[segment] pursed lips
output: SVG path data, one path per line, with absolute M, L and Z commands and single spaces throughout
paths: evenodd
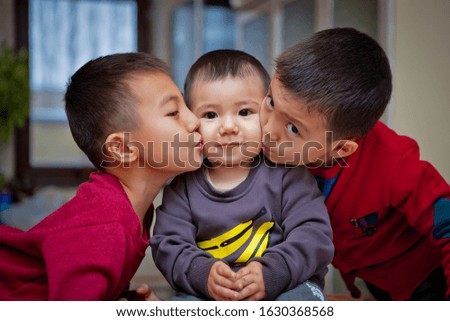
M 276 154 L 275 152 L 275 148 L 273 147 L 269 147 L 264 143 L 262 143 L 261 146 L 262 151 L 266 154 Z
M 232 147 L 238 147 L 242 145 L 241 143 L 237 142 L 212 142 L 211 141 L 210 146 L 217 147 L 225 147 L 223 148 Z
M 193 143 L 194 141 L 194 147 L 198 147 L 203 148 L 204 145 L 203 140 L 201 135 L 197 133 L 194 133 Z

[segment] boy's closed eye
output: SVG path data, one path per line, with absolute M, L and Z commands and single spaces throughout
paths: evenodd
M 175 111 L 172 111 L 166 114 L 166 116 L 170 117 L 174 117 L 178 115 L 179 113 L 179 111 L 177 110 L 173 110 Z

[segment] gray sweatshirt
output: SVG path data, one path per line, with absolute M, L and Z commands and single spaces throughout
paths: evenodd
M 288 168 L 276 166 L 264 159 L 257 158 L 247 178 L 238 186 L 228 192 L 220 192 L 214 189 L 207 179 L 205 167 L 193 172 L 178 176 L 165 188 L 162 205 L 156 210 L 156 220 L 153 237 L 150 242 L 155 263 L 173 288 L 199 297 L 210 298 L 207 289 L 208 276 L 212 264 L 218 260 L 224 260 L 236 271 L 251 260 L 256 260 L 262 263 L 266 294 L 265 300 L 272 300 L 280 294 L 293 288 L 305 281 L 310 280 L 323 287 L 327 266 L 331 261 L 334 253 L 330 223 L 322 194 L 318 189 L 315 180 L 305 167 Z

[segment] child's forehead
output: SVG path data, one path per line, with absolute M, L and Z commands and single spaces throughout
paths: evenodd
M 213 79 L 209 79 L 205 78 L 196 80 L 193 84 L 192 88 L 202 91 L 203 89 L 208 90 L 207 88 L 211 86 L 219 86 L 225 91 L 238 87 L 242 90 L 249 90 L 253 91 L 255 90 L 263 92 L 265 94 L 267 90 L 259 76 L 254 74 L 242 76 L 238 75 L 227 75 L 223 77 Z
M 301 109 L 303 112 L 310 108 L 308 108 L 306 99 L 294 93 L 283 85 L 277 78 L 274 78 L 271 83 L 268 91 L 273 100 L 274 104 L 279 108 L 283 107 L 288 108 Z
M 157 70 L 139 70 L 137 71 L 133 71 L 128 74 L 126 78 L 127 81 L 132 82 L 148 82 L 149 80 L 158 81 L 158 80 L 163 79 L 169 78 L 171 77 L 164 72 Z
M 239 76 L 228 75 L 228 76 L 215 79 L 204 79 L 200 81 L 195 81 L 191 89 L 191 95 L 203 94 L 208 93 L 215 96 L 224 95 L 255 95 L 264 97 L 267 91 L 259 77 L 255 75 L 251 75 L 243 77 Z
M 175 97 L 182 100 L 181 92 L 174 82 L 171 77 L 163 72 L 144 72 L 136 74 L 128 80 L 128 84 L 131 96 L 139 102 L 151 103 L 156 106 L 164 103 L 166 97 Z
M 261 78 L 258 74 L 254 73 L 242 74 L 238 74 L 234 75 L 230 73 L 227 73 L 229 74 L 212 77 L 207 75 L 200 75 L 195 79 L 194 84 L 208 83 L 219 82 L 234 81 L 239 82 L 251 80 L 254 81 L 255 79 L 259 79 L 261 80 L 261 84 L 262 86 L 262 82 Z
M 274 79 L 269 89 L 269 94 L 273 100 L 273 104 L 276 110 L 287 117 L 294 120 L 306 120 L 317 123 L 327 125 L 327 118 L 314 103 L 308 102 L 307 99 L 290 91 L 279 82 Z
M 172 87 L 176 86 L 174 82 L 171 77 L 167 74 L 161 71 L 146 71 L 142 71 L 134 72 L 128 75 L 126 82 L 133 87 L 134 86 L 141 86 L 145 88 L 154 89 L 161 87 L 169 89 L 172 89 Z M 162 86 L 160 85 L 165 84 Z

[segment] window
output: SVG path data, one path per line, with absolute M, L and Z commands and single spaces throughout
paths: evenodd
M 305 39 L 314 32 L 314 0 L 297 0 L 286 4 L 283 9 L 284 18 L 283 21 L 283 50 Z
M 91 166 L 89 161 L 82 151 L 77 147 L 72 138 L 64 109 L 64 95 L 68 79 L 80 67 L 86 62 L 99 56 L 120 52 L 137 51 L 137 25 L 136 2 L 124 0 L 118 1 L 50 0 L 31 0 L 29 11 L 30 85 L 31 92 L 30 111 L 30 161 L 32 167 L 87 167 Z
M 270 15 L 266 12 L 259 12 L 256 14 L 243 15 L 239 17 L 238 36 L 238 49 L 242 50 L 251 54 L 256 58 L 268 69 L 270 65 Z
M 93 168 L 89 161 L 73 141 L 65 114 L 63 98 L 68 80 L 75 71 L 89 60 L 102 55 L 140 50 L 148 50 L 149 46 L 142 39 L 138 39 L 138 35 L 146 34 L 142 30 L 147 24 L 143 18 L 149 10 L 149 2 L 144 0 L 30 0 L 16 2 L 16 24 L 18 29 L 17 46 L 29 48 L 31 98 L 30 103 L 30 119 L 25 129 L 19 131 L 16 136 L 16 178 L 21 186 L 26 189 L 43 184 L 77 184 L 87 178 L 88 174 Z
M 155 47 L 166 48 L 158 52 L 161 56 L 170 57 L 176 83 L 181 87 L 187 72 L 192 63 L 203 53 L 212 49 L 229 48 L 244 50 L 259 59 L 269 72 L 273 71 L 275 58 L 285 49 L 303 40 L 314 32 L 325 28 L 349 26 L 354 27 L 376 38 L 379 32 L 378 27 L 379 15 L 378 0 L 277 0 L 237 0 L 223 1 L 185 0 L 172 0 L 166 5 L 172 9 L 160 11 L 169 13 L 170 19 L 162 17 L 156 17 L 158 24 L 155 28 L 171 30 L 171 46 L 164 46 L 165 39 L 155 39 Z M 218 39 L 212 47 L 207 45 L 208 39 Z M 221 19 L 210 13 L 214 10 L 221 13 Z M 170 24 L 165 25 L 164 20 L 171 20 Z M 208 34 L 215 34 L 209 38 Z
M 231 8 L 225 4 L 219 5 L 215 4 L 209 5 L 197 0 L 198 1 L 187 1 L 174 9 L 172 15 L 172 23 L 171 27 L 172 31 L 172 66 L 174 79 L 179 88 L 183 88 L 184 79 L 192 63 L 204 53 L 217 49 L 231 49 L 235 48 L 235 14 Z
M 238 6 L 238 48 L 250 53 L 260 60 L 263 65 L 270 71 L 272 71 L 275 58 L 286 48 L 304 39 L 314 32 L 314 0 L 283 0 L 279 1 L 260 1 L 258 5 L 248 8 L 244 6 L 241 10 Z

